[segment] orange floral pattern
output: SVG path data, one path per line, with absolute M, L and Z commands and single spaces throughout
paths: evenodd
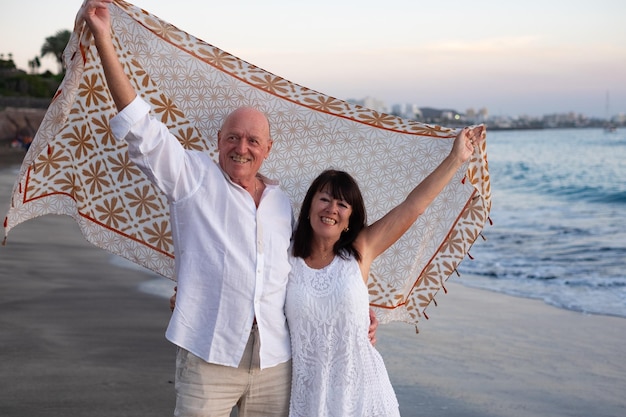
M 309 183 L 323 169 L 333 167 L 351 172 L 362 186 L 370 221 L 376 220 L 404 198 L 410 189 L 425 176 L 448 154 L 457 130 L 445 127 L 427 125 L 360 107 L 301 86 L 252 65 L 186 33 L 125 1 L 115 1 L 111 8 L 114 25 L 112 33 L 121 62 L 138 92 L 152 107 L 152 115 L 165 123 L 185 148 L 203 151 L 216 158 L 216 134 L 225 116 L 239 106 L 255 106 L 269 115 L 275 145 L 261 172 L 279 180 L 291 199 L 296 214 Z M 174 252 L 167 201 L 129 160 L 124 142 L 113 139 L 108 122 L 116 114 L 91 37 L 84 23 L 79 20 L 65 52 L 66 75 L 22 164 L 5 221 L 5 237 L 16 224 L 47 213 L 72 215 L 89 242 L 174 280 Z M 417 324 L 440 289 L 462 261 L 486 224 L 492 204 L 485 142 L 419 220 L 393 247 L 376 260 L 372 268 L 369 286 L 371 302 L 382 322 L 397 320 Z

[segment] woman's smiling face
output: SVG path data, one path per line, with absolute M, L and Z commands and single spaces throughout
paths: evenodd
M 332 194 L 325 188 L 316 192 L 312 200 L 309 216 L 312 228 L 315 234 L 319 237 L 331 238 L 335 241 L 339 240 L 341 233 L 348 227 L 352 208 L 347 202 L 341 199 L 333 198 Z

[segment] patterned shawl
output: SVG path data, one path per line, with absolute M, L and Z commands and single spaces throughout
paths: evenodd
M 216 158 L 216 133 L 225 115 L 242 105 L 257 107 L 270 116 L 274 146 L 261 171 L 265 175 L 279 180 L 292 201 L 296 214 L 310 181 L 324 169 L 332 167 L 350 172 L 361 185 L 370 221 L 376 220 L 404 199 L 410 190 L 448 154 L 457 130 L 423 124 L 360 107 L 290 82 L 225 52 L 124 1 L 115 1 L 111 7 L 113 39 L 122 64 L 139 94 L 151 104 L 153 115 L 163 121 L 186 148 L 205 151 Z M 4 222 L 5 238 L 13 227 L 32 218 L 51 213 L 72 216 L 89 242 L 174 280 L 174 259 L 167 200 L 128 159 L 125 142 L 113 139 L 108 122 L 116 114 L 90 32 L 79 17 L 65 53 L 66 75 L 52 102 L 20 169 L 13 191 L 10 208 Z M 447 278 L 455 271 L 487 222 L 491 204 L 485 142 L 408 232 L 373 263 L 369 283 L 370 299 L 382 324 L 395 319 L 416 324 Z

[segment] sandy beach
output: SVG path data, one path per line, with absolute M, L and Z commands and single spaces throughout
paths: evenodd
M 91 416 L 171 416 L 175 400 L 173 386 L 175 349 L 163 336 L 170 313 L 167 300 L 137 291 L 138 284 L 153 277 L 131 269 L 116 267 L 111 264 L 112 255 L 87 243 L 71 217 L 50 215 L 20 225 L 10 233 L 6 246 L 0 248 L 0 376 L 0 417 Z M 8 208 L 14 172 L 0 168 L 0 206 L 3 218 Z
M 174 404 L 174 347 L 163 338 L 169 314 L 167 298 L 139 292 L 139 284 L 156 279 L 154 275 L 114 265 L 112 255 L 87 243 L 71 218 L 63 216 L 46 216 L 21 224 L 10 232 L 6 246 L 0 248 L 0 372 L 2 379 L 0 394 L 0 415 L 9 417 L 88 416 L 171 416 Z M 438 307 L 428 308 L 429 320 L 421 322 L 419 335 L 408 324 L 396 323 L 379 327 L 378 346 L 385 360 L 400 403 L 402 416 L 475 417 L 504 417 L 571 416 L 620 417 L 626 415 L 626 319 L 582 314 L 551 307 L 540 301 L 518 298 L 462 286 L 461 282 L 472 277 L 453 277 L 447 286 L 450 293 L 438 297 Z M 0 207 L 3 217 L 8 208 L 15 170 L 0 166 Z

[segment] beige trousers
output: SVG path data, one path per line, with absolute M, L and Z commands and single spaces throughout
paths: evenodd
M 238 368 L 224 366 L 208 363 L 182 348 L 178 348 L 176 364 L 176 402 L 175 417 L 229 417 L 233 408 L 237 407 L 239 417 L 288 417 L 291 377 L 291 361 L 261 370 L 259 366 L 259 336 L 257 326 L 254 325 L 242 359 Z

